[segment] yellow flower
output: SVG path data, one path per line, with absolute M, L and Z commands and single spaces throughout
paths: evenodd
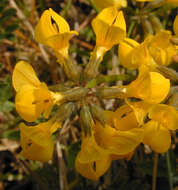
M 125 155 L 131 152 L 141 143 L 143 136 L 143 130 L 140 128 L 134 128 L 129 130 L 121 131 L 108 125 L 105 125 L 105 127 L 103 127 L 97 122 L 95 126 L 94 125 L 95 137 L 96 141 L 98 144 L 98 145 L 107 150 L 110 154 L 119 155 Z
M 169 65 L 172 61 L 172 57 L 177 54 L 176 47 L 171 43 L 170 39 L 172 38 L 172 35 L 170 31 L 168 31 L 164 30 L 159 32 L 154 36 L 149 36 L 148 45 L 149 52 L 150 54 L 153 58 L 155 62 L 159 65 L 165 65 L 165 66 Z
M 92 21 L 92 26 L 94 31 L 96 35 L 96 48 L 98 48 L 98 52 L 100 52 L 99 54 L 103 55 L 107 50 L 111 49 L 113 45 L 118 44 L 126 35 L 126 25 L 122 10 L 118 12 L 118 11 L 116 7 L 108 7 L 110 8 L 106 8 L 100 12 L 98 16 Z
M 178 35 L 178 15 L 177 15 L 174 21 L 173 26 L 174 32 L 177 37 Z
M 25 158 L 31 160 L 35 160 L 43 162 L 47 162 L 48 161 L 52 158 L 54 147 L 54 143 L 51 138 L 51 134 L 49 130 L 49 126 L 48 123 L 43 123 L 36 126 L 27 126 L 23 123 L 21 123 L 19 127 L 20 127 L 20 142 L 22 149 L 21 155 Z
M 109 167 L 111 163 L 110 155 L 107 150 L 106 150 L 99 146 L 95 140 L 95 138 L 92 131 L 91 137 L 90 135 L 86 136 L 85 137 L 83 133 L 82 140 L 81 150 L 78 154 L 76 158 L 75 165 L 77 171 L 82 175 L 87 178 L 94 180 L 98 180 L 99 177 L 104 174 Z
M 54 11 L 51 9 L 47 10 L 45 10 L 40 19 L 35 29 L 35 40 L 38 41 L 38 42 L 51 47 L 56 51 L 59 56 L 64 56 L 62 57 L 66 58 L 68 57 L 68 53 L 69 41 L 72 37 L 73 35 L 77 35 L 78 33 L 75 31 L 70 31 L 69 25 L 68 24 L 65 20 L 64 18 L 63 18 Z
M 75 162 L 75 167 L 78 172 L 83 176 L 89 179 L 94 180 L 98 180 L 100 176 L 102 176 L 109 168 L 111 164 L 112 160 L 110 157 L 111 156 L 104 157 L 100 159 L 102 160 L 99 160 L 91 162 L 85 163 L 81 163 L 78 158 L 78 156 L 77 155 Z
M 143 124 L 145 116 L 146 116 L 151 105 L 143 101 L 135 102 L 126 101 L 127 104 L 124 105 L 120 107 L 115 111 L 113 116 L 112 117 L 114 124 L 115 128 L 118 130 L 122 131 L 126 131 L 134 128 L 138 128 L 139 126 Z
M 139 64 L 138 63 L 133 61 L 133 57 L 135 52 L 134 52 L 135 50 L 134 49 L 139 46 L 139 43 L 134 40 L 129 38 L 125 38 L 119 45 L 118 52 L 119 57 L 121 65 L 122 65 L 127 68 L 133 69 L 138 68 L 138 66 L 143 63 L 141 62 L 144 60 L 140 61 L 139 60 Z
M 54 93 L 48 90 L 48 88 L 45 83 L 41 83 L 38 79 L 31 65 L 26 62 L 22 61 L 21 61 L 17 63 L 13 72 L 12 80 L 13 84 L 14 87 L 17 92 L 15 99 L 16 109 L 20 116 L 25 120 L 30 122 L 36 120 L 43 112 L 45 117 L 48 117 L 50 113 L 52 106 L 56 103 L 62 101 L 63 97 L 60 93 Z
M 166 152 L 169 148 L 171 144 L 171 137 L 170 133 L 168 129 L 164 127 L 158 122 L 152 120 L 150 121 L 144 125 L 143 130 L 144 128 L 144 134 L 143 143 L 149 145 L 154 151 L 158 153 L 162 153 Z
M 159 73 L 157 72 L 149 72 L 149 69 L 143 66 L 139 68 L 139 74 L 136 80 L 132 82 L 128 85 L 123 87 L 126 94 L 126 96 L 131 97 L 139 98 L 142 100 L 143 100 L 148 103 L 159 103 L 165 99 L 168 94 L 170 87 L 170 83 L 169 79 L 167 79 Z
M 30 85 L 36 87 L 40 86 L 41 83 L 40 82 L 36 75 L 36 74 L 31 65 L 24 61 L 19 61 L 16 65 L 13 72 L 12 78 L 12 82 L 13 86 L 17 93 L 22 87 L 22 86 L 26 85 Z
M 171 144 L 171 135 L 169 131 L 170 130 L 174 130 L 178 129 L 178 124 L 177 126 L 178 120 L 178 111 L 173 107 L 167 105 L 161 104 L 154 104 L 149 110 L 148 118 L 153 119 L 147 123 L 143 126 L 144 132 L 144 136 L 143 143 L 147 144 L 155 151 L 159 153 L 161 153 L 166 152 L 169 148 Z
M 149 118 L 160 123 L 162 123 L 160 124 L 168 129 L 173 130 L 174 130 L 178 129 L 178 112 L 174 107 L 163 104 L 157 104 L 155 105 L 154 105 L 150 108 L 149 113 Z
M 127 0 L 102 0 L 104 1 L 98 0 L 93 0 L 96 6 L 99 10 L 102 9 L 112 6 L 114 6 L 118 8 L 125 7 L 127 6 Z

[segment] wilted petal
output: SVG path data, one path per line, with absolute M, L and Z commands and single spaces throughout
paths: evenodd
M 160 124 L 158 122 L 150 120 L 147 124 L 145 124 L 143 128 L 144 130 L 144 136 L 143 143 L 149 145 L 154 151 L 158 153 L 162 153 L 166 152 L 169 148 L 171 144 L 171 137 L 170 133 L 168 129 L 164 127 Z

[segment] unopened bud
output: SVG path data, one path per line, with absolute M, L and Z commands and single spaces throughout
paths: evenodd
M 178 92 L 176 92 L 172 94 L 168 101 L 168 105 L 173 106 L 178 110 Z
M 94 122 L 92 116 L 90 112 L 90 110 L 88 106 L 84 104 L 81 109 L 80 114 L 80 122 L 85 135 L 85 136 L 90 135 L 91 135 L 91 131 L 94 124 Z
M 149 19 L 152 25 L 155 32 L 158 32 L 163 29 L 162 23 L 161 23 L 159 18 L 157 16 L 153 15 L 149 16 Z
M 90 89 L 85 88 L 78 87 L 74 88 L 73 88 L 64 92 L 63 91 L 64 98 L 65 100 L 70 101 L 75 101 L 79 100 L 84 97 L 85 97 L 89 90 Z
M 125 98 L 126 96 L 122 89 L 117 86 L 113 87 L 102 87 L 97 89 L 97 96 L 102 99 L 106 99 L 119 98 Z
M 105 116 L 104 111 L 101 107 L 95 104 L 91 104 L 90 107 L 91 112 L 93 117 L 94 118 L 100 122 L 103 126 L 105 126 L 106 120 Z
M 172 69 L 162 65 L 158 65 L 157 68 L 157 70 L 167 78 L 168 78 L 173 81 L 178 82 L 178 73 L 174 70 Z
M 70 118 L 70 117 L 74 111 L 75 109 L 75 104 L 71 102 L 67 103 L 65 103 L 61 105 L 56 113 L 57 118 L 57 122 L 58 121 L 62 122 L 68 118 Z
M 153 28 L 151 22 L 149 20 L 145 19 L 143 19 L 142 22 L 142 26 L 145 37 L 146 36 L 149 34 L 154 34 Z

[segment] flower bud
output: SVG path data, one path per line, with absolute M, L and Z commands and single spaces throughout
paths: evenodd
M 103 126 L 105 126 L 106 120 L 105 116 L 104 111 L 101 107 L 95 104 L 91 104 L 90 107 L 91 112 L 93 117 L 94 118 L 99 121 L 102 125 Z
M 152 25 L 149 20 L 145 19 L 143 19 L 142 22 L 142 26 L 145 37 L 146 36 L 149 34 L 154 34 L 154 32 L 152 26 Z
M 94 123 L 92 116 L 90 112 L 90 110 L 88 106 L 84 104 L 81 109 L 80 114 L 80 122 L 83 129 L 84 133 L 85 136 L 90 135 L 91 135 L 92 125 L 93 127 Z
M 160 65 L 158 66 L 157 67 L 158 71 L 162 74 L 167 78 L 168 78 L 173 81 L 177 82 L 178 80 L 178 73 L 174 70 L 165 66 L 161 65 Z
M 149 19 L 152 25 L 154 30 L 156 31 L 154 32 L 158 32 L 163 29 L 162 23 L 161 23 L 159 18 L 157 16 L 153 15 L 149 16 Z
M 58 122 L 62 122 L 68 118 L 70 118 L 71 114 L 74 112 L 75 108 L 75 104 L 71 102 L 67 103 L 65 103 L 61 105 L 56 113 L 56 116 L 59 117 L 55 120 Z
M 125 98 L 125 95 L 121 88 L 120 88 L 116 86 L 114 87 L 102 87 L 97 89 L 97 96 L 102 99 L 104 98 L 105 99 L 120 98 Z
M 64 98 L 65 100 L 70 101 L 75 101 L 79 100 L 83 97 L 85 97 L 89 90 L 89 89 L 78 87 L 74 88 L 73 88 L 64 92 L 63 91 Z
M 80 73 L 79 68 L 73 61 L 68 58 L 69 59 L 60 60 L 60 59 L 58 60 L 63 67 L 66 74 L 68 78 L 74 81 L 78 81 L 80 76 Z
M 174 92 L 176 93 L 173 93 L 171 97 L 170 97 L 168 101 L 168 105 L 173 106 L 178 110 L 178 92 Z

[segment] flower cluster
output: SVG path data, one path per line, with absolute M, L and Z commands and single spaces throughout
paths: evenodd
M 63 123 L 67 118 L 70 119 L 72 115 L 78 114 L 80 119 L 81 133 L 81 149 L 76 157 L 75 164 L 76 169 L 80 174 L 89 179 L 96 180 L 107 171 L 113 160 L 124 159 L 130 159 L 138 145 L 142 143 L 148 145 L 157 153 L 163 153 L 167 151 L 171 144 L 171 135 L 170 131 L 178 129 L 178 113 L 175 107 L 165 104 L 170 90 L 170 79 L 165 70 L 172 61 L 172 59 L 178 52 L 177 46 L 170 40 L 174 37 L 171 32 L 166 30 L 161 30 L 154 35 L 148 35 L 141 44 L 126 36 L 126 24 L 122 10 L 118 12 L 118 7 L 122 6 L 126 6 L 127 2 L 123 0 L 104 1 L 100 7 L 101 1 L 96 1 L 96 5 L 103 9 L 91 23 L 96 36 L 96 44 L 86 67 L 82 70 L 71 60 L 68 53 L 69 45 L 69 41 L 73 36 L 79 34 L 75 31 L 71 31 L 66 21 L 59 15 L 51 9 L 45 11 L 42 15 L 35 29 L 35 37 L 36 41 L 52 48 L 56 55 L 59 63 L 63 68 L 69 80 L 73 81 L 76 86 L 55 90 L 48 88 L 46 84 L 39 81 L 33 69 L 29 63 L 22 61 L 18 62 L 15 67 L 12 78 L 16 94 L 15 102 L 17 111 L 22 118 L 28 122 L 33 122 L 42 114 L 48 121 L 40 123 L 35 126 L 27 125 L 23 123 L 20 124 L 22 154 L 26 159 L 35 160 L 46 162 L 52 158 L 54 146 L 52 138 L 52 134 L 62 127 Z M 118 45 L 118 57 L 122 66 L 129 69 L 138 69 L 138 74 L 137 78 L 127 85 L 113 86 L 105 86 L 99 84 L 106 83 L 103 76 L 102 81 L 99 72 L 99 67 L 106 52 L 110 50 L 114 45 Z M 123 99 L 124 104 L 113 111 L 104 110 L 98 100 L 105 99 Z M 178 36 L 178 15 L 174 22 L 174 27 L 175 36 Z M 55 113 L 50 113 L 54 105 L 57 105 L 58 109 Z M 108 6 L 112 7 L 103 8 Z

